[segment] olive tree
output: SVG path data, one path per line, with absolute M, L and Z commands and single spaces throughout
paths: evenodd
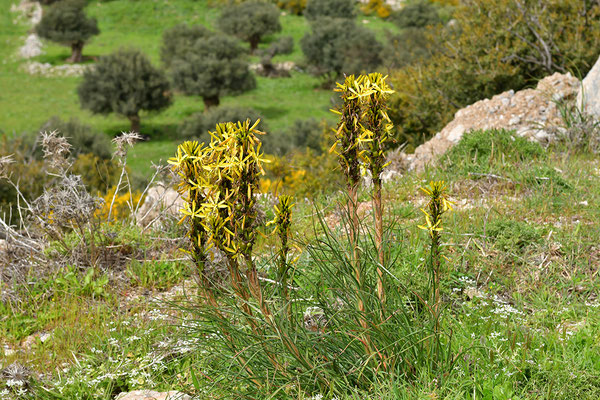
M 263 36 L 281 31 L 281 25 L 279 21 L 280 12 L 274 4 L 254 1 L 249 1 L 225 8 L 218 21 L 219 28 L 226 33 L 235 36 L 244 41 L 250 44 L 251 51 L 256 50 L 260 41 Z
M 78 88 L 79 99 L 82 107 L 90 110 L 94 113 L 103 114 L 115 113 L 127 117 L 131 123 L 131 131 L 140 133 L 140 119 L 139 112 L 143 110 L 150 111 L 162 110 L 171 104 L 171 95 L 168 81 L 164 73 L 152 66 L 147 57 L 138 50 L 129 50 L 121 49 L 115 53 L 101 57 L 94 68 L 85 71 L 82 82 Z
M 248 63 L 244 55 L 244 50 L 236 39 L 228 36 L 214 34 L 206 38 L 198 40 L 179 56 L 172 59 L 170 72 L 175 88 L 187 95 L 196 95 L 202 97 L 206 108 L 220 105 L 220 96 L 231 94 L 237 94 L 256 88 L 256 82 L 254 75 L 250 72 Z
M 311 24 L 312 31 L 306 34 L 301 41 L 301 47 L 307 61 L 317 75 L 331 75 L 335 78 L 340 76 L 344 73 L 349 74 L 359 73 L 365 71 L 370 71 L 378 67 L 381 63 L 382 44 L 376 40 L 375 35 L 372 31 L 347 20 L 338 18 L 320 18 Z
M 81 62 L 82 58 L 82 52 L 85 42 L 89 40 L 92 36 L 99 34 L 99 30 L 97 24 L 96 19 L 87 17 L 84 10 L 86 4 L 84 0 L 63 0 L 53 4 L 45 11 L 41 20 L 35 28 L 36 33 L 41 37 L 71 47 L 72 53 L 68 61 L 75 63 Z
M 171 64 L 174 59 L 184 57 L 191 47 L 196 41 L 213 35 L 212 32 L 203 26 L 199 25 L 195 25 L 189 26 L 185 24 L 180 24 L 164 31 L 162 44 L 160 52 L 161 61 L 166 68 L 170 68 Z
M 350 19 L 355 18 L 356 0 L 308 0 L 304 12 L 305 18 L 312 21 L 322 17 L 339 18 Z

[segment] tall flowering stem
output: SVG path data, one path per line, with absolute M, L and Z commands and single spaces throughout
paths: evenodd
M 256 128 L 259 121 L 251 125 L 249 120 L 243 122 L 218 124 L 214 132 L 210 132 L 211 140 L 207 146 L 199 145 L 195 142 L 186 142 L 179 146 L 177 156 L 169 161 L 182 179 L 179 190 L 184 196 L 186 205 L 182 211 L 184 216 L 183 220 L 189 219 L 190 223 L 189 236 L 192 242 L 192 257 L 200 271 L 204 271 L 204 266 L 207 259 L 207 249 L 214 246 L 225 254 L 231 282 L 234 292 L 241 301 L 241 307 L 254 334 L 263 336 L 253 316 L 249 301 L 252 296 L 260 306 L 260 311 L 266 319 L 270 320 L 270 312 L 264 300 L 256 267 L 252 259 L 252 252 L 256 238 L 256 214 L 254 195 L 258 191 L 260 174 L 264 174 L 262 166 L 263 159 L 260 150 L 261 145 L 257 135 L 263 134 Z M 204 291 L 210 303 L 215 306 L 216 313 L 220 315 L 215 299 L 209 291 Z M 240 270 L 240 260 L 244 261 L 247 279 L 246 283 Z M 280 367 L 274 356 L 269 353 L 269 358 L 278 370 Z M 239 358 L 242 365 L 252 374 L 243 359 Z M 232 344 L 230 335 L 225 335 Z
M 275 216 L 274 220 L 269 223 L 275 225 L 274 233 L 276 233 L 280 241 L 280 248 L 278 252 L 278 282 L 281 288 L 281 297 L 285 310 L 286 315 L 289 321 L 291 318 L 291 312 L 288 284 L 288 274 L 290 266 L 289 256 L 291 248 L 289 242 L 291 235 L 292 209 L 294 205 L 292 196 L 282 195 L 279 198 L 278 204 L 274 206 Z
M 348 207 L 351 225 L 349 231 L 352 253 L 351 261 L 358 287 L 357 292 L 358 309 L 363 316 L 366 312 L 363 297 L 364 280 L 360 264 L 360 257 L 358 241 L 359 237 L 358 198 L 358 190 L 361 178 L 360 169 L 361 144 L 365 135 L 360 125 L 362 116 L 361 93 L 361 86 L 364 76 L 355 77 L 353 74 L 345 78 L 344 84 L 337 83 L 336 91 L 340 93 L 343 104 L 341 110 L 331 110 L 341 117 L 335 135 L 336 140 L 330 151 L 337 154 L 341 168 L 346 178 L 349 200 Z M 365 318 L 361 318 L 361 326 L 366 329 L 367 325 Z
M 428 261 L 430 280 L 429 308 L 433 315 L 435 323 L 435 334 L 439 335 L 439 322 L 441 302 L 440 301 L 440 287 L 441 265 L 443 256 L 440 247 L 443 216 L 446 212 L 452 210 L 452 203 L 448 198 L 447 187 L 444 181 L 431 181 L 429 186 L 421 189 L 428 197 L 429 201 L 425 208 L 421 209 L 425 218 L 425 224 L 418 227 L 427 231 L 431 239 L 430 252 L 430 256 Z
M 184 201 L 183 216 L 180 221 L 180 224 L 187 220 L 189 225 L 187 233 L 191 246 L 190 255 L 195 265 L 199 283 L 204 297 L 211 305 L 216 306 L 216 301 L 210 289 L 211 285 L 206 275 L 205 269 L 208 258 L 207 251 L 207 232 L 201 221 L 197 216 L 200 209 L 206 200 L 204 189 L 207 176 L 203 167 L 206 159 L 205 145 L 194 141 L 186 141 L 178 147 L 176 157 L 169 159 L 173 171 L 181 178 L 177 190 Z
M 373 184 L 372 201 L 375 214 L 375 236 L 379 265 L 377 269 L 377 293 L 383 309 L 385 303 L 384 276 L 382 268 L 385 262 L 385 256 L 383 248 L 383 219 L 382 186 L 381 175 L 386 164 L 385 150 L 386 144 L 390 139 L 390 133 L 393 127 L 387 112 L 386 100 L 394 92 L 385 81 L 387 77 L 379 73 L 372 73 L 363 78 L 360 92 L 363 105 L 362 128 L 364 137 L 363 142 L 364 150 L 361 154 L 363 161 L 371 173 Z
M 257 135 L 264 134 L 256 129 L 259 120 L 252 126 L 249 120 L 244 122 L 219 124 L 214 132 L 210 132 L 212 137 L 208 162 L 206 167 L 210 176 L 209 183 L 206 187 L 207 198 L 202 214 L 202 219 L 209 233 L 208 240 L 210 245 L 215 245 L 226 254 L 233 287 L 246 302 L 251 294 L 258 302 L 262 312 L 266 315 L 270 314 L 265 304 L 258 278 L 258 273 L 252 258 L 252 252 L 256 237 L 255 227 L 256 217 L 254 194 L 258 192 L 259 175 L 264 173 L 262 166 L 263 159 L 260 150 L 261 145 Z M 246 266 L 248 292 L 243 282 L 239 268 L 240 255 Z

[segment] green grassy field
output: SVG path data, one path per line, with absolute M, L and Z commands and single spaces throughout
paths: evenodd
M 128 120 L 114 115 L 94 115 L 80 108 L 76 90 L 81 78 L 30 76 L 20 69 L 22 62 L 15 55 L 30 27 L 23 23 L 13 24 L 16 14 L 3 12 L 0 17 L 3 29 L 0 33 L 0 53 L 4 59 L 0 67 L 0 132 L 15 134 L 35 131 L 53 115 L 65 120 L 75 118 L 110 136 L 129 130 Z M 163 30 L 180 23 L 202 24 L 212 28 L 219 13 L 219 9 L 209 7 L 206 0 L 149 1 L 116 0 L 107 2 L 91 1 L 87 9 L 88 14 L 97 18 L 101 34 L 91 39 L 84 49 L 84 56 L 95 57 L 107 54 L 121 47 L 133 47 L 142 49 L 155 65 L 159 65 L 159 54 Z M 311 118 L 334 120 L 330 112 L 332 91 L 320 88 L 322 79 L 304 73 L 294 72 L 291 78 L 273 79 L 257 77 L 257 88 L 240 96 L 221 99 L 223 105 L 252 107 L 263 114 L 272 134 L 282 132 L 297 119 Z M 176 95 L 174 104 L 162 113 L 142 113 L 142 133 L 151 136 L 153 140 L 138 145 L 131 153 L 130 165 L 139 175 L 148 171 L 149 161 L 165 160 L 174 154 L 176 142 L 176 127 L 190 114 L 204 110 L 201 98 Z M 299 40 L 309 28 L 305 18 L 292 15 L 282 15 L 281 22 L 283 29 L 281 33 L 265 38 L 262 47 L 283 34 L 294 37 L 295 46 L 293 54 L 276 57 L 275 61 L 291 60 L 297 62 L 302 60 Z M 32 60 L 55 65 L 63 64 L 71 49 L 44 41 L 44 54 Z M 366 22 L 383 39 L 385 29 L 395 30 L 394 25 L 374 17 L 358 16 L 359 23 Z M 0 8 L 7 11 L 14 0 L 0 0 Z

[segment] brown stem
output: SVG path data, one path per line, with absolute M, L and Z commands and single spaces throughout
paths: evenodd
M 367 323 L 365 317 L 366 312 L 362 294 L 363 284 L 362 275 L 360 271 L 360 257 L 358 241 L 359 237 L 358 197 L 358 184 L 350 184 L 348 190 L 350 198 L 349 209 L 351 221 L 351 225 L 349 230 L 352 249 L 352 257 L 351 261 L 357 283 L 357 293 L 358 309 L 361 314 L 360 319 L 360 323 L 364 330 L 367 328 Z
M 382 195 L 381 180 L 375 177 L 374 182 L 373 202 L 375 214 L 375 238 L 378 255 L 379 266 L 377 268 L 377 291 L 382 309 L 381 318 L 384 319 L 385 309 L 385 304 L 386 298 L 384 288 L 384 277 L 382 268 L 384 264 L 383 235 L 383 212 Z
M 258 277 L 258 273 L 255 265 L 252 261 L 250 256 L 245 256 L 246 263 L 247 267 L 247 271 L 248 283 L 252 297 L 258 302 L 260 308 L 263 315 L 268 320 L 271 314 L 265 303 L 262 291 Z

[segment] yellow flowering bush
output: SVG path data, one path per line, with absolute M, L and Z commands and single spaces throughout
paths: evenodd
M 112 209 L 112 213 L 111 215 L 113 220 L 122 220 L 131 217 L 131 211 L 135 209 L 142 199 L 142 193 L 138 191 L 132 192 L 127 191 L 119 194 L 115 197 Z M 104 201 L 101 209 L 97 210 L 95 216 L 103 220 L 108 219 L 111 203 L 115 194 L 116 186 L 114 186 L 109 189 L 107 193 L 103 195 L 99 193 L 99 195 Z

